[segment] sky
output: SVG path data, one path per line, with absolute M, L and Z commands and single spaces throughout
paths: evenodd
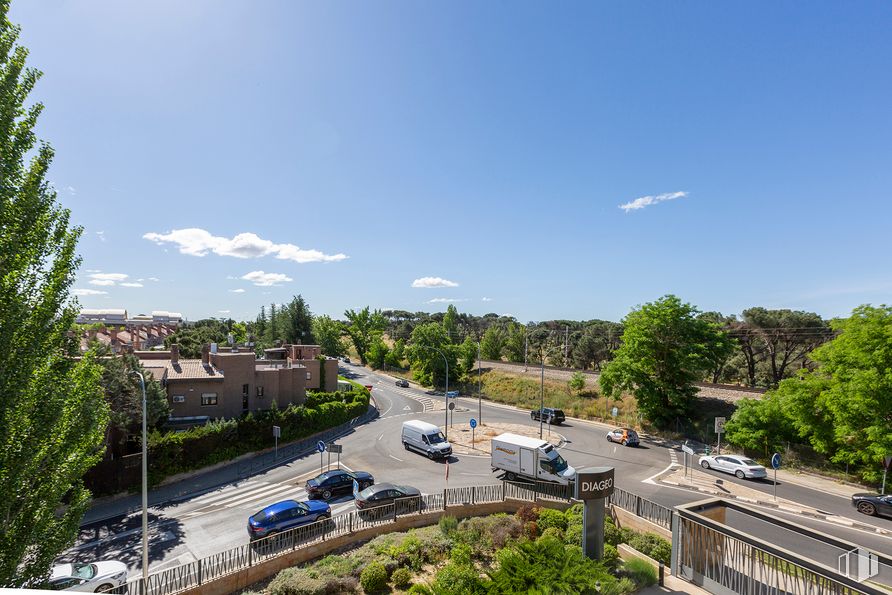
M 892 303 L 890 228 L 892 209 L 892 4 L 884 2 L 741 3 L 689 2 L 501 2 L 156 0 L 138 3 L 115 0 L 14 0 L 9 18 L 23 27 L 20 42 L 30 49 L 29 64 L 45 72 L 30 98 L 46 105 L 37 133 L 57 150 L 49 177 L 84 234 L 78 248 L 84 260 L 73 288 L 84 308 L 126 308 L 131 315 L 169 309 L 193 320 L 208 317 L 256 318 L 261 306 L 303 294 L 314 313 L 342 317 L 345 310 L 365 307 L 435 312 L 452 303 L 462 312 L 507 314 L 522 320 L 621 318 L 633 307 L 671 292 L 703 309 L 732 314 L 752 306 L 803 309 L 828 317 L 845 315 L 861 303 Z

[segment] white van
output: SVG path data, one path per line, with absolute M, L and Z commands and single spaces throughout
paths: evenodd
M 431 459 L 449 457 L 452 453 L 451 446 L 437 426 L 420 420 L 409 420 L 402 423 L 402 441 L 406 450 L 415 450 L 427 455 Z

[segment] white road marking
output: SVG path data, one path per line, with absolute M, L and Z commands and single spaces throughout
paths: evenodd
M 383 438 L 384 434 L 383 432 L 377 439 L 379 441 Z
M 666 468 L 651 476 L 646 479 L 642 480 L 642 483 L 652 484 L 657 485 L 653 478 L 655 478 L 669 470 L 673 467 L 677 465 L 677 463 L 670 463 Z
M 403 462 L 403 460 L 398 458 L 393 455 L 388 455 L 392 458 L 400 462 Z
M 261 482 L 251 481 L 239 486 L 228 487 L 220 491 L 215 492 L 190 500 L 191 503 L 202 504 L 212 503 L 218 500 L 227 498 L 236 493 L 246 493 L 265 489 L 269 484 L 265 482 Z
M 266 500 L 277 501 L 282 499 L 287 494 L 291 496 L 291 499 L 300 500 L 305 498 L 307 494 L 305 490 L 301 489 L 297 490 L 295 486 L 287 485 L 282 485 L 277 488 L 269 490 L 265 492 L 253 494 L 218 503 L 221 506 L 230 508 L 239 507 L 257 501 Z
M 410 406 L 408 406 L 408 405 L 404 407 L 403 411 L 410 411 L 412 410 Z

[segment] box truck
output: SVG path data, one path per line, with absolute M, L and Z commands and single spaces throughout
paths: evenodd
M 560 455 L 552 444 L 536 438 L 531 438 L 510 433 L 504 433 L 491 439 L 491 466 L 493 471 L 500 470 L 505 471 L 505 479 L 512 481 L 518 478 L 558 483 L 566 485 L 575 480 L 576 472 Z

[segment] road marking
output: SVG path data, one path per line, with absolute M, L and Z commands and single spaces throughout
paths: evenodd
M 383 438 L 384 434 L 383 432 L 377 439 L 379 441 Z
M 642 480 L 642 483 L 646 483 L 656 485 L 654 478 L 655 478 L 664 473 L 672 468 L 678 464 L 676 463 L 670 463 L 666 468 L 659 472 L 651 476 L 646 479 Z
M 274 490 L 267 492 L 244 497 L 220 503 L 218 505 L 228 508 L 237 508 L 248 504 L 265 500 L 270 500 L 272 502 L 288 499 L 301 500 L 306 499 L 307 492 L 301 489 L 294 492 L 291 498 L 283 498 L 287 493 L 295 488 L 287 485 Z
M 403 460 L 398 458 L 393 455 L 388 455 L 392 458 L 400 462 L 403 462 Z
M 215 504 L 237 496 L 245 496 L 256 493 L 260 494 L 269 492 L 271 487 L 276 484 L 264 483 L 261 485 L 248 490 L 236 489 L 227 490 L 222 493 L 216 494 L 211 497 L 206 497 L 198 498 L 192 502 L 199 504 L 203 507 L 209 505 Z
M 404 407 L 403 411 L 412 411 L 411 407 L 407 405 L 407 406 Z

